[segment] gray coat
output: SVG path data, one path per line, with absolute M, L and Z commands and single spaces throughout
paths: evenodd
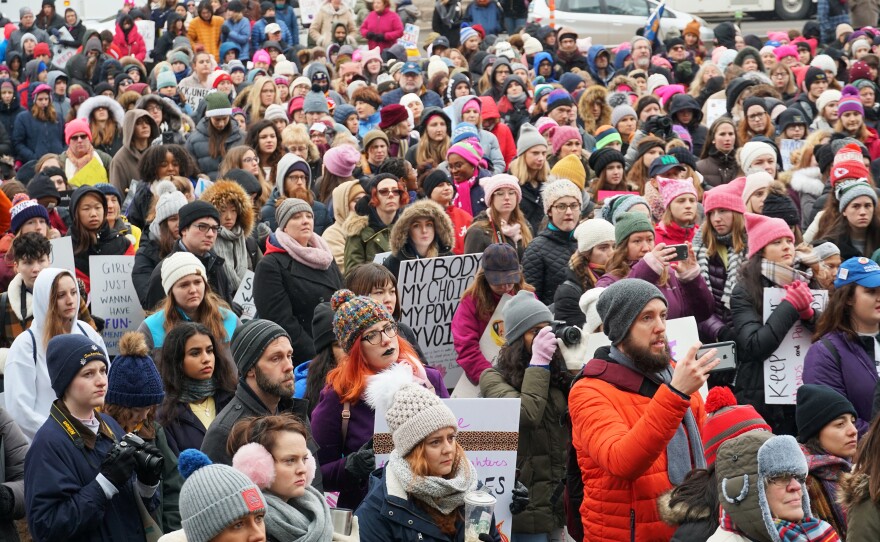
M 210 155 L 209 150 L 209 126 L 210 120 L 204 117 L 198 124 L 194 133 L 190 135 L 185 144 L 186 150 L 190 152 L 197 160 L 198 165 L 201 172 L 208 175 L 212 181 L 216 180 L 222 158 L 215 158 Z M 240 145 L 244 145 L 244 137 L 236 120 L 230 118 L 231 128 L 231 132 L 225 141 L 225 146 L 227 150 Z
M 23 518 L 25 513 L 24 490 L 24 464 L 29 445 L 25 436 L 5 409 L 0 408 L 0 451 L 5 469 L 0 475 L 3 479 L 1 483 L 12 491 L 14 498 L 14 507 L 13 518 L 18 519 Z M 12 521 L 0 521 L 0 540 L 14 542 L 19 540 L 17 529 Z

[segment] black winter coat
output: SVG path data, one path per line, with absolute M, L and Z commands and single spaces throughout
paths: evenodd
M 139 247 L 136 253 L 132 273 L 132 281 L 137 291 L 140 303 L 144 309 L 152 308 L 146 306 L 147 295 L 149 288 L 149 282 L 152 272 L 162 259 L 159 254 L 159 249 L 157 243 L 150 238 L 147 231 L 142 236 L 140 242 Z
M 772 313 L 765 325 L 761 308 L 753 305 L 744 286 L 740 283 L 735 287 L 731 296 L 731 314 L 736 335 L 737 367 L 734 391 L 739 404 L 751 404 L 768 423 L 775 434 L 797 435 L 794 405 L 769 405 L 765 403 L 764 390 L 764 361 L 771 357 L 780 344 L 784 336 L 794 324 L 800 320 L 797 310 L 787 301 L 781 302 Z M 775 287 L 770 281 L 762 278 L 763 287 Z M 816 320 L 815 314 L 811 323 Z
M 721 153 L 716 150 L 711 150 L 707 157 L 697 162 L 697 171 L 703 175 L 703 184 L 704 188 L 710 188 L 731 182 L 740 172 L 736 159 L 736 153 L 732 152 L 728 154 Z
M 161 422 L 166 436 L 169 447 L 177 457 L 186 448 L 200 449 L 207 430 L 186 403 L 179 402 L 173 406 L 177 416 L 170 422 Z M 221 412 L 232 399 L 233 394 L 219 389 L 214 396 L 215 412 Z M 160 420 L 166 419 L 161 410 L 158 416 Z
M 335 262 L 331 259 L 330 267 L 324 271 L 309 267 L 293 259 L 284 249 L 280 248 L 273 234 L 267 241 L 267 251 L 255 270 L 254 283 L 259 285 L 254 291 L 254 301 L 257 311 L 261 318 L 271 320 L 285 329 L 292 339 L 294 364 L 298 364 L 313 358 L 316 354 L 312 337 L 312 320 L 315 309 L 320 303 L 328 302 L 334 293 L 343 287 L 343 278 Z
M 522 198 L 519 204 L 521 210 L 532 231 L 533 237 L 536 237 L 541 229 L 542 222 L 546 215 L 544 211 L 541 193 L 542 185 L 534 186 L 528 182 L 521 184 Z
M 225 260 L 211 250 L 202 257 L 196 256 L 205 267 L 208 283 L 211 287 L 212 291 L 216 294 L 231 307 L 236 293 L 224 267 Z M 146 298 L 146 307 L 153 308 L 167 296 L 162 286 L 161 273 L 161 261 L 154 269 L 150 277 L 148 290 Z M 176 252 L 187 251 L 179 240 L 172 254 Z
M 698 323 L 701 340 L 707 343 L 722 341 L 735 340 L 731 312 L 722 301 L 725 284 L 727 280 L 727 270 L 720 256 L 716 254 L 708 259 L 709 288 L 712 293 L 715 302 L 713 315 L 708 319 Z
M 553 302 L 555 320 L 564 321 L 567 326 L 573 326 L 582 327 L 586 322 L 586 316 L 580 308 L 579 301 L 584 292 L 580 280 L 572 269 L 567 266 L 565 272 L 565 280 L 555 291 Z
M 535 287 L 535 294 L 546 306 L 553 302 L 553 297 L 559 285 L 564 282 L 569 259 L 577 247 L 577 242 L 572 233 L 548 228 L 541 232 L 529 245 L 525 250 L 522 262 L 524 277 L 527 283 Z

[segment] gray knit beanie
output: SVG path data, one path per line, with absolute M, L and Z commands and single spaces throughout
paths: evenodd
M 530 149 L 536 146 L 541 145 L 548 147 L 547 141 L 531 123 L 524 123 L 520 128 L 517 140 L 517 158 Z
M 231 352 L 240 376 L 244 377 L 247 373 L 258 361 L 269 344 L 280 337 L 290 338 L 287 332 L 279 325 L 269 320 L 259 319 L 253 319 L 236 329 L 233 335 L 231 343 Z
M 620 279 L 603 291 L 596 304 L 597 311 L 603 323 L 605 333 L 613 345 L 618 345 L 626 337 L 631 326 L 640 313 L 651 300 L 658 299 L 667 304 L 665 297 L 655 285 L 641 279 Z
M 842 213 L 851 202 L 858 197 L 865 196 L 869 197 L 876 206 L 878 200 L 876 192 L 866 181 L 860 179 L 858 180 L 848 180 L 840 183 L 835 188 L 835 194 L 839 201 L 839 211 Z
M 644 205 L 649 210 L 650 206 L 643 196 L 631 194 L 624 194 L 606 199 L 602 208 L 602 218 L 616 225 L 619 218 L 629 211 L 634 206 L 640 204 Z
M 329 109 L 326 98 L 323 93 L 314 91 L 309 91 L 304 98 L 303 107 L 304 113 L 317 112 L 329 114 Z
M 508 344 L 515 341 L 524 335 L 526 331 L 539 324 L 552 322 L 554 318 L 548 307 L 535 297 L 534 293 L 526 290 L 520 290 L 507 304 L 502 311 L 504 321 L 505 339 Z
M 172 216 L 177 215 L 180 209 L 188 203 L 185 195 L 177 189 L 173 182 L 167 180 L 163 180 L 155 183 L 152 189 L 154 196 L 156 199 L 155 216 L 149 227 L 150 234 L 153 241 L 157 241 L 161 235 L 160 227 L 162 223 Z
M 638 119 L 636 111 L 628 104 L 622 104 L 613 108 L 611 118 L 611 126 L 616 128 L 618 123 L 626 117 L 631 116 Z
M 758 476 L 757 485 L 759 502 L 764 524 L 771 537 L 778 534 L 766 495 L 765 484 L 769 478 L 779 474 L 797 474 L 806 478 L 809 472 L 807 460 L 796 439 L 789 435 L 779 435 L 767 440 L 760 448 L 757 455 L 758 463 Z M 802 506 L 804 513 L 804 517 L 811 515 L 810 502 L 807 487 L 802 487 Z
M 286 198 L 276 209 L 275 214 L 278 227 L 283 230 L 288 222 L 296 213 L 303 212 L 314 213 L 313 209 L 306 201 L 296 198 Z
M 255 513 L 265 513 L 267 509 L 266 501 L 258 486 L 243 473 L 230 466 L 219 464 L 213 464 L 205 454 L 194 448 L 182 451 L 178 459 L 178 469 L 185 479 L 179 494 L 179 504 L 182 526 L 188 542 L 208 542 L 213 539 L 227 527 L 242 518 Z

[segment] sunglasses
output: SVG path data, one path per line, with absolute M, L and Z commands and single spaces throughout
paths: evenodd
M 84 140 L 88 139 L 88 136 L 84 134 L 78 134 L 70 137 L 71 141 L 77 141 Z

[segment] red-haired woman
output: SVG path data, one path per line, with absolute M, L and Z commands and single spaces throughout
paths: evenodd
M 326 491 L 340 491 L 338 506 L 355 510 L 366 495 L 369 475 L 375 468 L 372 441 L 375 412 L 365 400 L 365 391 L 369 377 L 397 364 L 407 364 L 412 371 L 414 380 L 441 397 L 449 397 L 440 372 L 422 365 L 413 347 L 398 334 L 398 328 L 392 315 L 385 306 L 367 297 L 359 297 L 349 290 L 344 289 L 335 293 L 331 301 L 331 307 L 335 312 L 333 326 L 335 336 L 346 357 L 327 377 L 327 384 L 311 417 L 314 438 L 319 445 L 318 458 Z

